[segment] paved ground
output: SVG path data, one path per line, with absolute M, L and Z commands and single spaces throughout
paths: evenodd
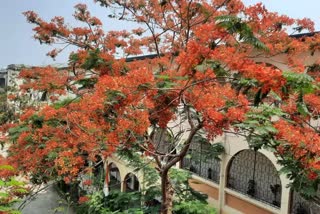
M 51 184 L 48 188 L 38 193 L 36 197 L 26 205 L 22 211 L 22 214 L 76 214 L 71 209 L 70 207 L 68 210 L 68 206 L 66 201 L 62 199 L 61 198 L 52 185 Z

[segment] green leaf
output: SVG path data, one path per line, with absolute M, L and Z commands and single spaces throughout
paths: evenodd
M 0 165 L 0 170 L 5 170 L 14 171 L 14 167 L 10 165 Z
M 58 157 L 58 153 L 54 151 L 51 151 L 48 155 L 48 160 L 54 160 Z
M 21 126 L 17 126 L 9 129 L 8 133 L 10 138 L 12 141 L 16 141 L 22 132 L 28 131 L 30 129 L 25 125 L 19 125 Z
M 21 182 L 16 180 L 12 178 L 8 183 L 7 181 L 7 185 L 12 186 L 20 186 L 24 185 L 24 182 Z
M 237 34 L 239 39 L 240 44 L 242 42 L 250 44 L 254 47 L 258 49 L 268 51 L 268 49 L 265 45 L 265 44 L 260 41 L 257 37 L 255 37 L 249 25 L 242 20 L 238 17 L 231 15 L 223 15 L 221 16 L 215 17 L 216 23 L 219 27 L 226 29 L 226 32 L 227 30 L 229 34 Z
M 59 108 L 69 105 L 69 104 L 75 102 L 77 102 L 81 99 L 75 98 L 68 98 L 64 99 L 60 101 L 54 103 L 53 106 L 55 109 L 59 109 Z
M 89 70 L 96 67 L 104 62 L 100 59 L 99 55 L 100 51 L 97 47 L 97 49 L 89 51 L 89 55 L 86 59 L 84 63 L 83 63 L 81 67 L 84 69 Z
M 305 103 L 303 102 L 298 102 L 297 105 L 297 109 L 300 114 L 304 116 L 306 116 L 310 114 L 310 113 Z
M 9 195 L 9 194 L 4 192 L 0 192 L 0 198 L 3 197 L 3 198 L 7 198 Z
M 22 188 L 18 188 L 16 189 L 15 190 L 15 191 L 21 193 L 21 194 L 25 194 L 29 192 L 27 189 Z
M 82 86 L 78 89 L 84 89 L 93 88 L 94 86 L 97 82 L 97 78 L 85 78 L 81 79 L 75 82 L 77 84 L 78 84 Z
M 156 78 L 165 80 L 169 80 L 170 78 L 170 76 L 166 75 L 155 75 Z
M 138 87 L 139 90 L 146 90 L 151 88 L 153 86 L 149 83 L 143 83 L 145 84 L 140 84 Z
M 107 96 L 105 103 L 111 105 L 118 104 L 121 100 L 126 98 L 126 95 L 121 92 L 122 91 L 113 90 L 109 90 L 106 92 Z
M 287 81 L 287 87 L 285 88 L 289 88 L 288 87 L 297 92 L 304 94 L 312 93 L 313 92 L 317 89 L 319 89 L 319 87 L 313 83 L 314 81 L 314 79 L 312 77 L 305 73 L 299 73 L 288 71 L 284 71 L 283 74 Z
M 79 58 L 78 54 L 74 53 L 71 53 L 69 57 L 69 61 L 70 63 L 74 63 L 78 61 L 79 59 Z
M 203 73 L 208 69 L 208 65 L 204 64 L 200 64 L 200 65 L 195 66 L 195 68 L 198 72 L 199 71 Z

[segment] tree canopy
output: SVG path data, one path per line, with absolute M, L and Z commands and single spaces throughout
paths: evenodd
M 161 179 L 162 189 L 162 213 L 170 213 L 172 209 L 172 190 L 168 170 L 185 156 L 196 135 L 211 141 L 226 131 L 245 136 L 250 146 L 256 149 L 264 147 L 272 149 L 292 181 L 293 187 L 307 197 L 315 199 L 320 170 L 319 151 L 320 145 L 319 124 L 315 123 L 320 114 L 319 67 L 316 60 L 313 65 L 305 63 L 320 49 L 320 35 L 315 33 L 292 37 L 288 32 L 314 32 L 313 22 L 308 19 L 295 19 L 269 11 L 260 3 L 247 7 L 239 0 L 152 0 L 148 1 L 134 0 L 95 0 L 108 11 L 109 17 L 140 24 L 138 29 L 104 32 L 102 21 L 91 15 L 84 4 L 76 4 L 74 16 L 81 24 L 77 27 L 72 27 L 65 23 L 63 17 L 55 17 L 49 21 L 42 20 L 35 12 L 29 11 L 24 13 L 28 21 L 34 25 L 35 39 L 44 44 L 62 44 L 75 46 L 79 49 L 70 54 L 68 68 L 58 69 L 49 66 L 22 70 L 19 76 L 23 81 L 20 94 L 39 93 L 50 101 L 28 106 L 17 112 L 19 119 L 10 125 L 4 126 L 3 131 L 8 130 L 11 143 L 9 150 L 9 160 L 22 172 L 30 175 L 35 182 L 41 183 L 57 177 L 70 182 L 81 172 L 93 170 L 85 166 L 86 161 L 95 161 L 98 156 L 106 157 L 120 150 L 125 151 L 129 150 L 140 151 L 141 156 L 152 156 Z M 170 132 L 169 149 L 160 151 L 155 135 L 160 129 Z M 267 63 L 278 56 L 289 69 L 284 71 Z M 64 49 L 55 49 L 47 54 L 53 58 Z M 11 94 L 12 103 L 19 100 L 19 94 Z M 138 60 L 129 57 L 147 55 Z

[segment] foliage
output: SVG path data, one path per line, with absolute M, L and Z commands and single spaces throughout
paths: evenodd
M 319 83 L 315 82 L 313 78 L 306 74 L 290 72 L 283 72 L 286 83 L 282 87 L 284 99 L 273 93 L 275 100 L 281 100 L 282 104 L 280 108 L 275 105 L 261 105 L 257 108 L 254 108 L 246 114 L 246 120 L 236 126 L 246 133 L 246 138 L 250 146 L 256 150 L 263 148 L 273 151 L 278 158 L 278 163 L 283 166 L 280 172 L 284 173 L 293 182 L 289 185 L 301 195 L 309 200 L 312 200 L 319 204 L 319 197 L 317 194 L 319 181 L 317 177 L 318 168 L 314 165 L 308 165 L 315 160 L 313 164 L 317 164 L 318 156 L 312 147 L 317 144 L 317 140 L 313 141 L 319 137 L 319 132 L 311 124 L 313 119 L 318 117 L 319 112 L 307 103 L 316 98 L 312 94 L 319 89 Z M 287 96 L 292 96 L 295 98 L 289 101 Z M 310 136 L 316 137 L 310 140 Z
M 93 184 L 92 185 L 96 187 L 98 189 L 102 189 L 104 185 L 105 179 L 106 174 L 103 167 L 103 162 L 102 164 L 94 169 L 93 182 L 92 182 Z
M 133 146 L 130 150 L 128 149 L 119 149 L 117 153 L 121 159 L 125 159 L 128 164 L 128 166 L 133 168 L 135 173 L 136 172 L 140 171 L 143 173 L 144 177 L 143 182 L 140 186 L 140 190 L 143 195 L 142 196 L 142 202 L 144 203 L 155 198 L 159 197 L 161 193 L 158 183 L 154 181 L 158 181 L 160 177 L 155 168 L 150 165 L 151 161 L 147 159 L 140 156 L 136 149 Z M 146 189 L 142 188 L 144 187 L 148 188 Z
M 108 214 L 117 213 L 121 214 L 132 213 L 143 213 L 139 205 L 140 203 L 140 192 L 135 192 L 127 193 L 125 192 L 111 191 L 109 195 L 105 197 L 103 192 L 99 191 L 89 196 L 89 200 L 83 203 L 76 209 L 78 214 Z
M 18 214 L 21 212 L 19 211 L 12 206 L 19 201 L 19 198 L 22 198 L 29 193 L 29 191 L 24 182 L 18 181 L 15 176 L 16 172 L 17 174 L 16 169 L 9 165 L 6 165 L 4 160 L 2 156 L 0 159 L 0 179 L 1 177 L 0 184 L 0 213 L 9 214 Z
M 225 152 L 224 146 L 223 146 L 221 142 L 217 142 L 213 144 L 210 144 L 206 138 L 203 136 L 206 134 L 202 133 L 198 133 L 200 134 L 195 135 L 193 141 L 193 143 L 197 143 L 201 145 L 200 146 L 201 152 L 197 153 L 196 151 L 195 154 L 190 153 L 185 156 L 188 158 L 190 158 L 198 162 L 204 161 L 212 159 L 220 160 L 219 156 Z
M 9 118 L 8 112 L 6 100 L 7 100 L 6 93 L 4 90 L 0 89 L 0 113 L 1 111 L 0 116 L 0 124 L 2 124 L 6 123 L 9 119 L 8 116 Z
M 270 12 L 260 3 L 247 7 L 239 0 L 222 0 L 205 1 L 177 0 L 157 1 L 95 0 L 111 12 L 110 17 L 137 23 L 141 27 L 131 30 L 103 32 L 102 21 L 91 15 L 84 4 L 76 4 L 74 17 L 85 25 L 73 27 L 65 23 L 63 17 L 55 17 L 50 21 L 43 20 L 33 11 L 24 12 L 28 22 L 34 24 L 35 39 L 44 44 L 64 43 L 68 45 L 75 45 L 78 49 L 70 55 L 68 68 L 58 69 L 50 67 L 23 69 L 18 76 L 23 80 L 20 96 L 40 94 L 49 99 L 37 105 L 32 102 L 23 102 L 17 115 L 20 119 L 11 124 L 9 134 L 13 142 L 9 149 L 9 159 L 20 171 L 35 177 L 37 182 L 45 182 L 49 179 L 62 178 L 67 182 L 74 180 L 81 171 L 90 173 L 93 169 L 84 165 L 88 161 L 95 162 L 99 156 L 103 158 L 116 152 L 125 153 L 131 150 L 154 161 L 151 165 L 160 177 L 162 204 L 161 213 L 171 213 L 173 206 L 173 183 L 168 174 L 171 168 L 185 157 L 196 136 L 200 133 L 210 141 L 227 132 L 246 136 L 251 147 L 258 149 L 265 146 L 275 152 L 280 162 L 288 169 L 293 185 L 302 181 L 312 187 L 319 183 L 320 166 L 318 149 L 320 144 L 319 129 L 309 121 L 320 117 L 319 77 L 315 72 L 303 74 L 307 67 L 303 60 L 319 49 L 320 35 L 298 38 L 290 37 L 287 32 L 291 29 L 314 31 L 313 22 L 307 19 L 296 19 Z M 290 69 L 288 73 L 261 61 L 261 56 L 272 59 L 280 55 Z M 169 133 L 169 139 L 156 138 L 158 130 Z M 75 99 L 61 105 L 59 98 L 66 95 Z M 137 56 L 144 54 L 154 54 L 149 57 L 139 57 L 139 62 L 127 56 Z M 47 55 L 54 57 L 62 50 L 53 50 Z M 124 57 L 114 58 L 121 53 Z
M 206 204 L 202 202 L 198 201 L 186 201 L 174 206 L 173 210 L 175 214 L 214 214 L 217 212 L 212 208 L 210 207 Z
M 246 120 L 240 123 L 235 126 L 246 132 L 246 137 L 250 147 L 256 150 L 263 148 L 270 149 L 274 152 L 279 143 L 279 142 L 274 139 L 274 136 L 278 131 L 274 126 L 271 118 L 280 117 L 284 117 L 287 115 L 279 108 L 275 107 L 271 107 L 268 105 L 260 105 L 259 108 L 254 108 L 249 111 L 246 116 Z
M 141 193 L 139 192 L 129 192 L 125 193 L 119 192 L 113 192 L 113 194 L 108 195 L 105 200 L 108 205 L 106 206 L 111 208 L 110 209 L 110 210 L 115 211 L 120 210 L 118 211 L 123 211 L 136 208 L 137 209 L 141 209 L 141 203 L 140 199 L 141 197 Z
M 267 50 L 267 48 L 264 43 L 255 37 L 252 31 L 250 26 L 245 22 L 241 20 L 241 18 L 231 15 L 221 15 L 223 16 L 218 16 L 216 17 L 217 25 L 221 27 L 227 29 L 228 33 L 232 35 L 237 34 L 239 42 L 249 43 L 258 49 L 262 49 Z
M 208 197 L 207 195 L 200 193 L 192 189 L 189 184 L 189 180 L 191 177 L 191 173 L 187 171 L 176 169 L 172 168 L 174 169 L 171 169 L 170 174 L 169 174 L 173 184 L 175 191 L 176 197 L 174 202 L 175 206 L 177 206 L 186 202 L 194 201 L 194 202 L 198 201 L 204 204 L 207 204 L 206 200 Z
M 140 200 L 141 198 L 139 192 L 134 192 L 126 193 L 128 192 L 111 191 L 107 197 L 105 197 L 103 191 L 94 193 L 89 196 L 89 200 L 85 202 L 80 204 L 76 209 L 78 214 L 106 214 L 117 213 L 121 214 L 132 213 L 136 214 L 141 213 L 154 213 L 159 211 L 149 209 L 150 207 L 143 206 Z M 185 198 L 185 200 L 180 202 L 175 203 L 173 210 L 175 214 L 186 213 L 195 213 L 203 214 L 212 213 L 212 214 L 216 213 L 213 208 L 209 207 L 206 201 L 200 201 L 196 199 L 189 201 L 190 198 Z

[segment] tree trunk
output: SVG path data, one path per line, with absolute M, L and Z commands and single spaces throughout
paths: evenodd
M 166 164 L 162 165 L 160 158 L 156 157 L 155 158 L 159 168 L 161 178 L 161 182 L 162 202 L 161 207 L 160 214 L 172 214 L 173 204 L 174 190 L 170 181 L 170 179 L 168 175 L 169 170 L 177 163 L 181 161 L 185 155 L 186 155 L 191 143 L 194 136 L 197 132 L 199 130 L 202 128 L 203 124 L 201 121 L 195 128 L 193 122 L 190 122 L 192 128 L 190 133 L 185 143 L 185 145 L 182 149 L 181 152 L 172 159 Z M 190 116 L 188 116 L 189 120 L 190 121 L 191 121 Z
M 163 214 L 170 214 L 172 213 L 173 203 L 173 197 L 174 191 L 168 175 L 168 170 L 164 170 L 166 171 L 161 172 L 161 182 L 162 200 L 161 209 L 160 213 Z

